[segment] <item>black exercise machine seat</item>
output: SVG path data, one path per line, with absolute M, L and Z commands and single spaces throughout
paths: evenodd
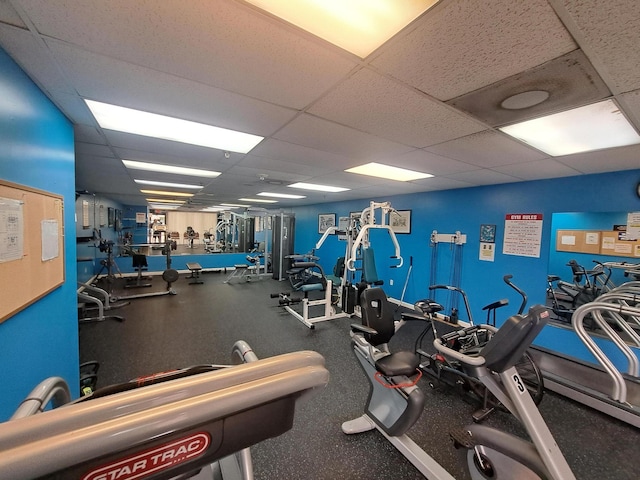
M 142 470 L 156 468 L 153 479 L 169 479 L 198 469 L 215 461 L 263 440 L 280 435 L 292 427 L 296 402 L 325 387 L 329 377 L 321 354 L 304 350 L 152 385 L 60 407 L 43 413 L 9 421 L 0 425 L 0 478 L 18 480 L 53 476 L 57 478 L 120 478 L 117 473 L 136 468 Z
M 314 271 L 315 269 L 319 274 L 318 278 L 314 275 L 312 276 L 313 282 L 306 282 L 293 285 L 296 290 L 304 292 L 315 291 L 325 291 L 327 283 L 323 268 L 318 264 L 314 262 L 303 262 L 293 262 L 290 269 L 286 271 L 290 275 L 298 273 L 304 270 Z
M 362 325 L 355 324 L 351 325 L 352 331 L 362 332 L 366 341 L 374 347 L 388 343 L 395 333 L 394 311 L 387 299 L 386 293 L 380 288 L 370 288 L 363 291 L 361 295 L 361 307 Z M 419 356 L 411 351 L 399 351 L 384 356 L 375 360 L 375 368 L 386 376 L 394 376 L 401 375 L 410 376 L 415 374 L 420 361 Z
M 549 320 L 549 313 L 547 307 L 539 304 L 531 307 L 526 315 L 514 315 L 508 318 L 502 326 L 497 330 L 487 325 L 467 327 L 445 335 L 434 340 L 434 345 L 437 350 L 468 365 L 479 366 L 484 366 L 490 370 L 499 373 L 503 372 L 516 364 L 539 333 Z M 446 342 L 470 334 L 481 328 L 489 328 L 495 331 L 491 338 L 480 351 L 478 355 L 468 355 L 449 348 Z

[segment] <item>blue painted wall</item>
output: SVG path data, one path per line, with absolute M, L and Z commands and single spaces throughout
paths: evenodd
M 76 257 L 74 208 L 75 194 L 75 165 L 73 127 L 70 123 L 2 49 L 0 51 L 0 179 L 59 194 L 64 197 L 65 240 L 64 244 L 65 266 L 65 283 L 43 298 L 0 324 L 0 420 L 6 420 L 35 385 L 49 376 L 62 376 L 70 385 L 74 395 L 78 394 L 79 373 L 78 328 L 76 305 Z M 14 282 L 20 279 L 1 278 L 2 282 Z
M 640 210 L 640 200 L 635 193 L 635 185 L 640 179 L 639 170 L 454 190 L 432 192 L 370 199 L 380 202 L 389 200 L 397 210 L 412 210 L 411 234 L 397 235 L 405 265 L 397 269 L 388 268 L 394 262 L 388 257 L 394 253 L 390 241 L 384 238 L 374 241 L 378 274 L 385 282 L 385 290 L 390 297 L 399 299 L 408 273 L 409 258 L 413 256 L 413 269 L 403 301 L 410 303 L 430 295 L 428 290 L 431 262 L 430 234 L 434 230 L 443 233 L 461 232 L 467 235 L 467 243 L 463 248 L 462 287 L 468 294 L 475 322 L 485 320 L 481 309 L 484 305 L 501 298 L 508 298 L 511 305 L 502 309 L 506 315 L 515 313 L 520 303 L 518 295 L 502 282 L 504 274 L 514 274 L 513 281 L 529 295 L 529 305 L 545 302 L 546 277 L 549 272 L 549 258 L 552 241 L 551 221 L 553 212 L 624 212 Z M 543 230 L 540 258 L 532 258 L 502 254 L 505 217 L 509 213 L 543 213 Z M 309 252 L 320 238 L 318 231 L 318 213 L 335 213 L 340 217 L 367 207 L 369 200 L 344 203 L 332 203 L 293 209 L 296 216 L 295 248 L 298 253 Z M 537 344 L 585 359 L 592 358 L 572 332 L 548 327 L 537 338 Z M 497 224 L 495 262 L 479 261 L 479 233 L 481 224 Z M 316 252 L 324 269 L 330 271 L 337 257 L 344 254 L 345 242 L 339 242 L 335 236 L 326 241 L 322 248 Z M 438 283 L 449 283 L 451 255 L 442 243 L 439 247 Z
M 371 199 L 378 201 L 390 200 L 395 209 L 412 211 L 411 234 L 397 235 L 405 262 L 402 268 L 391 269 L 392 245 L 384 235 L 375 235 L 374 242 L 379 276 L 385 280 L 385 289 L 390 296 L 400 299 L 408 270 L 409 258 L 413 257 L 413 268 L 404 298 L 409 303 L 427 296 L 431 263 L 430 233 L 434 230 L 443 233 L 463 232 L 467 235 L 468 242 L 463 248 L 462 286 L 468 293 L 475 320 L 482 320 L 481 306 L 500 298 L 509 297 L 511 313 L 516 310 L 520 300 L 501 280 L 505 274 L 513 274 L 515 282 L 529 294 L 530 304 L 544 302 L 552 234 L 551 219 L 554 212 L 623 212 L 640 210 L 640 201 L 635 195 L 635 185 L 640 179 L 640 170 L 622 172 Z M 0 178 L 64 195 L 65 209 L 65 255 L 66 281 L 63 286 L 0 325 L 0 381 L 3 387 L 0 399 L 0 420 L 7 418 L 35 384 L 51 375 L 63 375 L 77 394 L 78 340 L 75 290 L 77 276 L 75 234 L 73 129 L 71 125 L 4 52 L 0 51 Z M 506 213 L 540 213 L 545 216 L 540 257 L 535 259 L 501 254 Z M 296 208 L 296 251 L 303 253 L 312 249 L 318 240 L 318 213 L 336 213 L 338 217 L 368 207 L 368 200 Z M 584 358 L 590 357 L 570 331 L 547 327 L 537 339 L 538 344 Z M 478 260 L 480 224 L 497 224 L 495 262 L 485 262 Z M 198 261 L 205 268 L 217 268 L 243 262 L 244 255 L 232 258 L 215 255 L 204 255 L 193 258 L 174 257 L 173 268 L 184 269 L 185 261 Z M 317 252 L 326 271 L 330 272 L 337 257 L 343 255 L 345 244 L 332 237 Z M 438 282 L 449 282 L 451 256 L 445 245 L 440 245 Z M 164 270 L 163 258 L 154 258 L 150 270 Z M 131 271 L 129 259 L 117 259 L 122 272 Z M 97 268 L 95 260 L 87 271 L 80 267 L 83 277 Z

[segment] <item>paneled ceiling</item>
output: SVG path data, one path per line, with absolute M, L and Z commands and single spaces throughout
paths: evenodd
M 76 189 L 110 197 L 125 204 L 145 204 L 145 198 L 121 158 L 216 170 L 223 173 L 215 179 L 171 177 L 173 181 L 205 185 L 186 208 L 195 209 L 224 202 L 234 203 L 263 191 L 305 194 L 305 200 L 281 200 L 276 206 L 283 207 L 363 198 L 380 200 L 389 195 L 506 183 L 640 168 L 639 145 L 553 158 L 498 131 L 499 126 L 612 97 L 636 129 L 640 131 L 640 4 L 635 0 L 443 0 L 363 60 L 238 0 L 0 0 L 0 45 L 75 125 Z M 90 99 L 260 135 L 266 138 L 246 155 L 101 129 L 82 99 Z M 435 176 L 407 183 L 346 173 L 344 169 L 373 161 L 426 172 Z M 504 110 L 499 103 L 512 94 L 533 89 L 550 91 L 549 101 L 523 110 Z M 343 193 L 304 192 L 286 187 L 293 182 L 327 184 L 351 188 Z M 168 175 L 146 173 L 143 178 L 166 180 Z

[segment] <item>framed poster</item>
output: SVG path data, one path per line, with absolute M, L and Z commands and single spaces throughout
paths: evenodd
M 480 242 L 489 243 L 495 243 L 496 228 L 496 224 L 482 224 L 480 230 Z
M 114 227 L 115 219 L 115 209 L 111 207 L 109 207 L 107 208 L 108 214 L 108 227 Z
M 104 205 L 100 205 L 99 208 L 99 225 L 100 227 L 104 227 L 105 226 L 107 221 L 106 217 L 106 213 Z
M 328 214 L 318 214 L 318 233 L 322 234 L 326 232 L 330 228 L 336 225 L 336 213 L 332 213 Z
M 389 223 L 392 229 L 396 233 L 407 234 L 411 234 L 411 210 L 402 210 L 398 211 L 394 211 L 390 212 L 389 217 Z

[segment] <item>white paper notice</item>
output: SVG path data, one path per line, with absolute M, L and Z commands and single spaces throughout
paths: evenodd
M 495 243 L 481 242 L 480 245 L 479 256 L 479 260 L 484 261 L 489 261 L 493 262 L 495 259 Z
M 627 215 L 627 224 L 626 235 L 627 233 L 626 240 L 635 240 L 640 239 L 640 212 L 629 212 Z
M 58 221 L 54 219 L 52 220 L 41 220 L 42 242 L 42 261 L 51 260 L 58 257 L 59 248 L 58 231 Z
M 540 258 L 540 253 L 543 223 L 543 214 L 507 214 L 505 217 L 505 226 L 503 248 L 503 254 L 512 255 Z
M 23 229 L 23 205 L 21 201 L 12 199 L 0 198 L 0 262 L 6 262 L 21 259 L 23 255 L 24 244 Z

